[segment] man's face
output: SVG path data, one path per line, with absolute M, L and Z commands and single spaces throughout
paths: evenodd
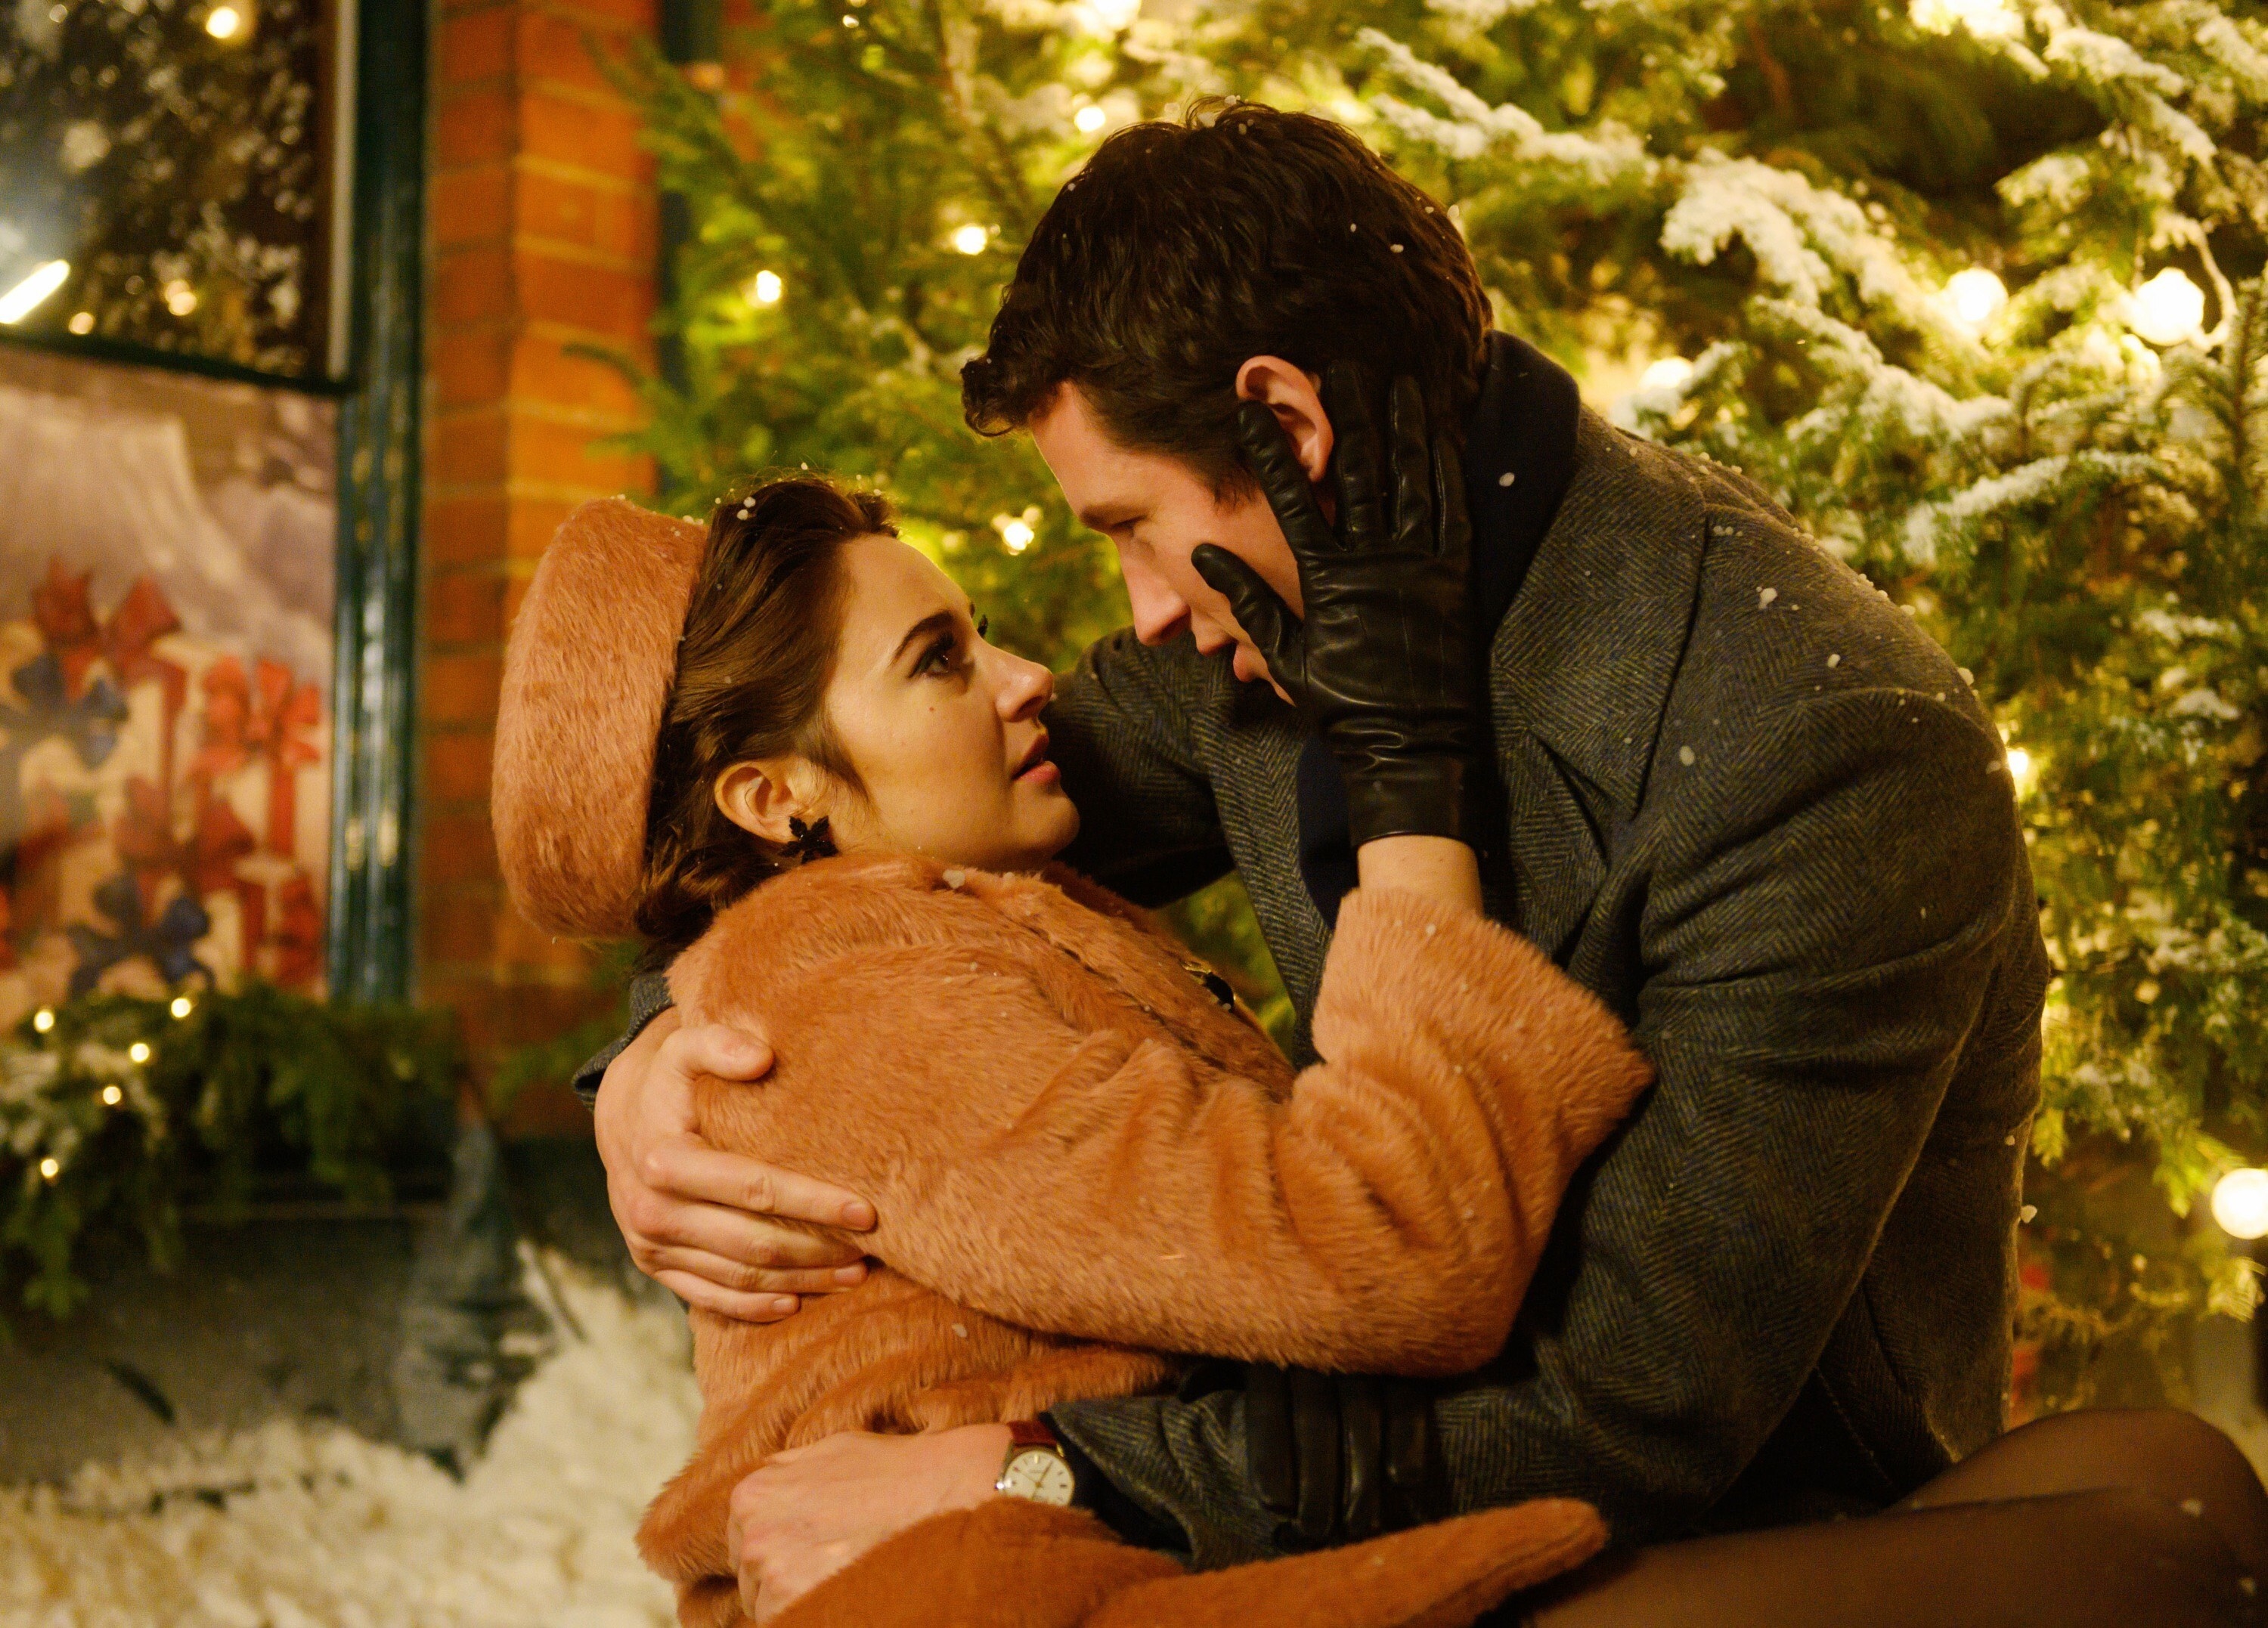
M 1074 385 L 1065 385 L 1029 425 L 1037 446 L 1080 522 L 1107 535 L 1115 546 L 1132 607 L 1135 631 L 1145 644 L 1162 644 L 1188 629 L 1200 651 L 1210 655 L 1233 645 L 1235 676 L 1248 682 L 1267 680 L 1267 665 L 1222 598 L 1197 574 L 1189 560 L 1194 548 L 1207 542 L 1221 546 L 1252 566 L 1297 615 L 1303 611 L 1295 563 L 1273 511 L 1259 494 L 1224 502 L 1215 498 L 1207 482 L 1184 464 L 1164 455 L 1130 450 L 1109 437 Z

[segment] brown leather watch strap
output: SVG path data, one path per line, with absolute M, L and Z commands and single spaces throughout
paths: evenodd
M 1011 1434 L 1011 1450 L 1036 1447 L 1060 1450 L 1061 1443 L 1046 1424 L 1035 1419 L 1007 1421 Z

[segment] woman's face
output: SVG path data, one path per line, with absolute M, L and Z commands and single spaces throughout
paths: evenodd
M 826 813 L 838 849 L 918 852 L 947 862 L 1001 871 L 1037 869 L 1071 841 L 1079 830 L 1079 812 L 1064 791 L 1039 715 L 1054 692 L 1049 671 L 986 643 L 968 598 L 935 564 L 897 539 L 875 534 L 844 545 L 841 561 L 846 598 L 836 665 L 824 700 L 836 741 L 865 784 L 864 798 L 835 787 L 814 800 L 814 810 Z

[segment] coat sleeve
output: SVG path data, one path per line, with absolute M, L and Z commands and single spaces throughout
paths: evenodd
M 1585 1174 L 1526 1316 L 1487 1373 L 1442 1387 L 1433 1410 L 1457 1509 L 1550 1496 L 1579 1497 L 1601 1508 L 1621 1541 L 1645 1543 L 1683 1531 L 1728 1490 L 1817 1366 L 1928 1137 L 1973 1134 L 1977 1190 L 1962 1199 L 2012 1225 L 2003 1124 L 1948 1128 L 1937 1121 L 1949 1078 L 1963 1055 L 2001 1060 L 2016 1100 L 2036 1089 L 2037 996 L 2044 985 L 2027 865 L 1996 741 L 1949 708 L 1913 708 L 1885 725 L 1853 700 L 1757 730 L 1755 751 L 1719 776 L 1702 769 L 1686 796 L 1717 811 L 1710 840 L 1662 852 L 1637 945 L 1646 966 L 1633 1033 L 1658 1071 L 1654 1089 L 1605 1158 Z M 1244 1472 L 1241 1396 L 1226 1392 L 1190 1403 L 1159 1397 L 1064 1404 L 1049 1416 L 1118 1488 L 1155 1519 L 1182 1532 L 1200 1565 L 1267 1555 L 1274 1524 Z
M 1070 1019 L 1061 993 L 976 961 L 946 967 L 939 948 L 836 957 L 765 1000 L 771 1011 L 835 1014 L 778 1036 L 784 1071 L 772 1089 L 717 1091 L 703 1127 L 721 1146 L 761 1147 L 770 1160 L 866 1194 L 880 1218 L 866 1245 L 883 1262 L 958 1302 L 1028 1328 L 1152 1348 L 1329 1368 L 1440 1375 L 1466 1371 L 1501 1346 L 1570 1175 L 1642 1090 L 1648 1069 L 1609 1013 L 1506 929 L 1405 893 L 1350 896 L 1317 1012 L 1322 1061 L 1290 1084 L 1211 1069 L 1179 1045 Z
M 649 972 L 634 976 L 626 989 L 627 1018 L 623 1030 L 580 1066 L 572 1079 L 572 1087 L 586 1108 L 593 1108 L 607 1067 L 641 1035 L 646 1027 L 672 1004 L 665 972 Z

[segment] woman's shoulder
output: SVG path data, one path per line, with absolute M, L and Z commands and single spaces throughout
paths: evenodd
M 949 892 L 946 868 L 918 855 L 843 855 L 802 866 L 770 879 L 720 913 L 701 939 L 678 957 L 668 973 L 673 994 L 681 1006 L 714 1008 L 725 979 L 742 986 L 752 974 L 774 986 L 814 966 L 877 949 L 916 946 L 952 937 L 954 921 L 939 895 Z

